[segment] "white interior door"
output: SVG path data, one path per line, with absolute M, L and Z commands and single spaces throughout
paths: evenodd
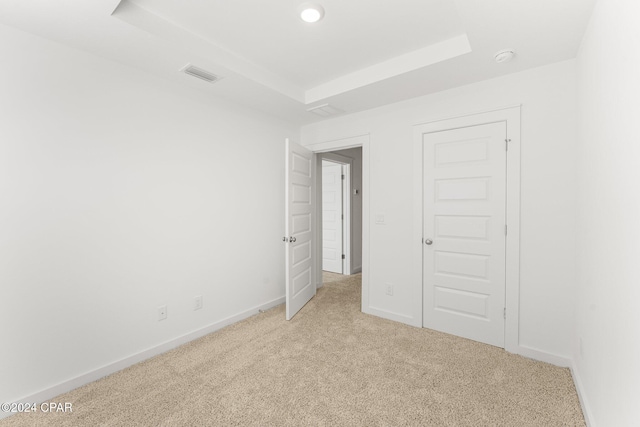
M 424 214 L 423 277 L 424 283 L 423 326 L 429 328 L 501 347 L 504 347 L 505 275 L 506 145 L 506 122 L 493 123 L 432 133 L 423 135 L 424 199 Z
M 326 161 L 322 161 L 322 217 L 323 259 L 322 270 L 343 274 L 343 225 L 344 221 L 343 212 L 343 184 L 342 186 L 343 165 Z
M 312 251 L 313 245 L 313 218 L 315 206 L 314 201 L 315 197 L 313 185 L 313 153 L 301 146 L 287 139 L 285 144 L 286 160 L 286 168 L 285 179 L 286 183 L 285 196 L 285 235 L 283 239 L 286 245 L 285 256 L 286 298 L 286 319 L 289 320 L 315 295 L 316 291 Z

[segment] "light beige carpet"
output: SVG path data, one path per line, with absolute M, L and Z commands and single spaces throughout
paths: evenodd
M 73 403 L 73 414 L 22 414 L 3 420 L 1 426 L 218 426 L 580 426 L 584 424 L 577 396 L 568 370 L 513 355 L 497 348 L 425 329 L 411 327 L 360 313 L 360 275 L 325 285 L 291 322 L 284 321 L 284 306 L 265 312 L 147 361 L 58 397 L 52 401 Z
M 322 271 L 322 276 L 323 284 L 334 282 L 347 279 L 349 276 L 344 275 L 337 273 L 326 271 Z

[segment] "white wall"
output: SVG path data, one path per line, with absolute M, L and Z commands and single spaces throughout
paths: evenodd
M 571 354 L 571 342 L 575 273 L 575 184 L 576 164 L 575 61 L 572 60 L 466 86 L 359 113 L 305 126 L 302 131 L 302 140 L 305 145 L 365 134 L 370 134 L 370 194 L 371 218 L 365 218 L 371 226 L 369 306 L 383 310 L 391 318 L 406 319 L 409 324 L 421 315 L 413 311 L 412 297 L 419 291 L 421 284 L 414 282 L 411 247 L 407 240 L 413 235 L 413 125 L 434 120 L 518 104 L 522 104 L 521 270 L 520 345 L 565 358 Z M 394 297 L 385 295 L 384 283 L 395 284 Z M 373 220 L 376 214 L 385 214 L 386 225 L 376 225 Z
M 148 74 L 5 27 L 0 27 L 0 56 L 5 61 L 0 71 L 0 323 L 2 330 L 0 350 L 0 402 L 11 402 L 230 317 L 281 298 L 284 294 L 283 246 L 281 242 L 284 226 L 284 137 L 299 138 L 299 128 L 222 101 L 199 102 L 200 96 L 174 87 Z M 168 304 L 168 320 L 157 322 L 157 306 Z M 194 312 L 192 308 L 195 295 L 204 297 L 204 309 Z
M 638 404 L 640 400 L 640 273 L 638 266 L 640 259 L 640 135 L 639 129 L 640 107 L 640 52 L 637 47 L 640 34 L 638 19 L 639 5 L 635 0 L 611 0 L 597 2 L 578 56 L 579 84 L 579 190 L 578 210 L 576 335 L 574 345 L 575 368 L 594 426 L 635 426 L 639 424 Z
M 361 271 L 362 267 L 362 211 L 363 207 L 362 190 L 362 147 L 343 150 L 333 151 L 330 153 L 338 154 L 353 159 L 351 175 L 351 190 L 350 192 L 351 202 L 351 275 Z M 354 189 L 358 189 L 358 195 L 354 195 Z

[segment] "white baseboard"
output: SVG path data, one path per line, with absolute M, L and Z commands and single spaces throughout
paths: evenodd
M 580 375 L 576 365 L 572 359 L 570 368 L 579 399 L 585 421 L 587 427 L 595 427 L 595 424 L 592 412 L 585 393 Z
M 266 310 L 285 303 L 285 297 L 281 297 L 211 324 L 207 326 L 168 341 L 97 369 L 14 401 L 18 403 L 35 403 L 39 404 L 60 395 L 119 371 L 142 361 L 166 352 L 186 343 L 204 336 L 257 314 L 262 310 Z M 14 414 L 12 413 L 0 412 L 0 420 Z
M 570 358 L 565 357 L 546 352 L 533 348 L 521 345 L 520 345 L 515 349 L 514 353 L 525 357 L 544 362 L 557 366 L 566 368 L 571 367 L 572 361 Z
M 411 326 L 422 327 L 422 324 L 416 324 L 416 319 L 413 317 L 398 313 L 393 312 L 386 310 L 373 307 L 369 306 L 363 310 L 364 313 L 390 320 L 406 324 Z
M 515 353 L 535 360 L 546 362 L 557 366 L 569 368 L 571 373 L 572 377 L 578 396 L 587 427 L 595 427 L 594 419 L 584 391 L 583 385 L 574 360 L 573 359 L 548 353 L 529 347 L 520 345 Z

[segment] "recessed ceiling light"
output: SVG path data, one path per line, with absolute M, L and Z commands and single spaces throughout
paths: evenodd
M 515 55 L 515 50 L 513 49 L 506 49 L 495 53 L 494 58 L 497 63 L 501 63 L 510 61 Z
M 312 3 L 304 3 L 299 7 L 300 15 L 302 20 L 308 23 L 313 23 L 317 22 L 323 18 L 324 14 L 324 8 L 318 4 Z

